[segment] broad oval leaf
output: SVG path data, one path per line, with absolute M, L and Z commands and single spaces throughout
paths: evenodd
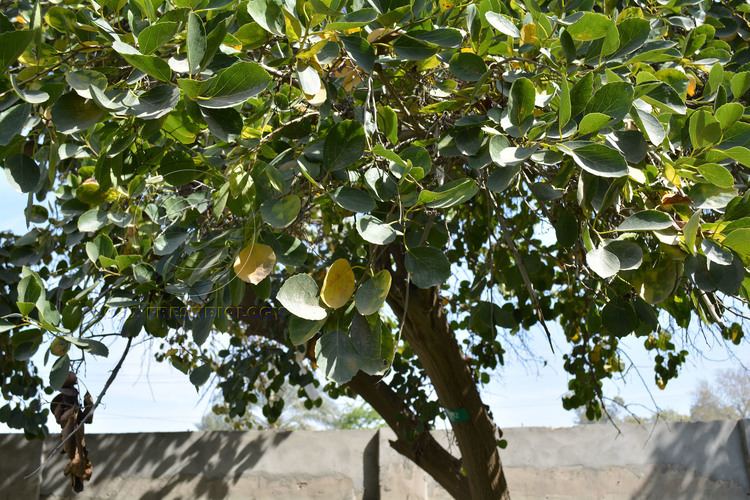
M 349 300 L 355 291 L 355 278 L 349 262 L 345 259 L 341 258 L 333 262 L 327 271 L 321 291 L 321 300 L 329 307 L 333 309 L 337 309 L 344 306 Z
M 390 224 L 385 223 L 376 217 L 369 215 L 363 215 L 357 219 L 356 226 L 358 232 L 363 239 L 370 243 L 378 245 L 386 245 L 395 240 L 397 233 Z
M 303 319 L 315 321 L 322 320 L 327 317 L 327 313 L 325 309 L 319 305 L 318 287 L 313 278 L 307 274 L 297 274 L 288 278 L 282 285 L 278 292 L 276 297 L 283 307 L 287 309 L 290 313 Z
M 667 229 L 673 227 L 674 223 L 671 216 L 669 214 L 656 210 L 644 210 L 632 215 L 624 220 L 617 228 L 616 231 L 627 232 L 650 231 L 657 231 Z
M 562 152 L 572 157 L 575 162 L 582 168 L 592 174 L 601 177 L 623 177 L 628 175 L 628 167 L 624 157 L 616 150 L 607 146 L 596 143 L 580 143 L 571 148 L 571 143 L 559 146 Z
M 344 169 L 350 166 L 362 158 L 366 145 L 365 133 L 362 125 L 356 121 L 352 120 L 343 120 L 335 125 L 328 133 L 325 140 L 323 151 L 323 161 L 328 170 L 333 171 Z
M 467 201 L 474 197 L 479 190 L 477 183 L 473 179 L 467 178 L 462 179 L 457 179 L 449 182 L 434 191 L 424 190 L 419 193 L 418 203 L 423 204 L 430 208 L 444 209 L 458 205 Z
M 276 256 L 273 249 L 269 246 L 258 242 L 253 242 L 242 249 L 237 256 L 233 264 L 233 269 L 237 277 L 243 281 L 251 284 L 256 285 L 270 275 L 276 263 Z
M 495 12 L 486 12 L 485 17 L 489 24 L 498 31 L 508 36 L 515 38 L 520 38 L 520 32 L 512 20 L 506 16 Z
M 450 264 L 444 252 L 437 248 L 424 246 L 411 249 L 407 252 L 405 259 L 405 265 L 407 270 L 410 274 L 411 281 L 419 288 L 428 288 L 441 285 L 450 278 Z
M 298 195 L 291 194 L 279 199 L 268 200 L 261 205 L 260 210 L 263 220 L 274 228 L 281 229 L 286 228 L 294 222 L 301 208 L 301 200 Z
M 361 285 L 357 290 L 355 297 L 355 305 L 360 314 L 367 316 L 377 313 L 381 308 L 385 302 L 391 286 L 391 273 L 387 270 L 381 270 Z

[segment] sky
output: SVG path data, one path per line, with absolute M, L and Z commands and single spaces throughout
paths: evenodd
M 128 356 L 121 370 L 96 413 L 94 423 L 87 426 L 87 432 L 98 433 L 152 432 L 195 430 L 202 416 L 210 410 L 212 394 L 211 386 L 199 392 L 189 382 L 188 377 L 166 363 L 158 363 L 152 356 L 159 345 L 141 335 Z M 562 408 L 561 398 L 567 391 L 568 378 L 563 368 L 561 353 L 567 344 L 561 331 L 553 325 L 551 329 L 557 354 L 552 354 L 543 331 L 538 328 L 523 334 L 528 350 L 543 361 L 525 361 L 509 352 L 505 365 L 494 374 L 491 381 L 482 391 L 483 399 L 493 412 L 497 425 L 502 428 L 528 426 L 561 427 L 575 425 L 575 414 Z M 719 370 L 741 366 L 740 360 L 750 360 L 750 346 L 746 343 L 729 351 L 723 343 L 701 338 L 694 341 L 701 349 L 701 355 L 691 355 L 677 379 L 670 381 L 665 390 L 659 390 L 653 382 L 652 360 L 642 346 L 642 339 L 627 338 L 622 345 L 635 366 L 621 379 L 607 382 L 605 392 L 608 397 L 621 396 L 634 412 L 642 416 L 648 416 L 658 409 L 672 409 L 688 414 L 693 391 L 701 380 L 712 380 Z M 26 203 L 26 196 L 16 192 L 0 173 L 0 230 L 11 230 L 20 234 L 26 231 L 23 209 Z M 89 363 L 79 375 L 84 390 L 89 390 L 96 398 L 125 346 L 122 340 L 111 336 L 109 357 Z M 48 376 L 49 366 L 42 366 L 40 354 L 36 358 L 42 377 Z M 52 432 L 58 432 L 57 426 L 51 418 L 48 426 Z M 13 431 L 0 424 L 0 432 Z

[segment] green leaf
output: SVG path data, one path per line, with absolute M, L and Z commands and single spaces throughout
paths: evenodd
M 394 241 L 397 233 L 390 224 L 387 224 L 375 217 L 370 215 L 363 215 L 357 219 L 356 226 L 358 232 L 363 239 L 370 243 L 378 245 L 386 245 Z
M 336 189 L 331 195 L 334 202 L 343 208 L 352 212 L 367 213 L 371 212 L 375 207 L 375 202 L 367 192 L 353 188 L 343 186 Z
M 683 230 L 684 240 L 687 248 L 690 253 L 695 253 L 696 245 L 697 233 L 700 227 L 700 218 L 701 212 L 697 210 L 690 218 L 688 222 L 684 225 Z
M 402 60 L 420 61 L 431 57 L 437 53 L 438 49 L 435 45 L 419 40 L 408 35 L 402 35 L 392 44 L 397 57 Z
M 190 74 L 196 74 L 201 66 L 207 48 L 206 33 L 205 28 L 201 19 L 197 14 L 191 11 L 188 15 L 187 32 L 187 53 L 188 69 Z
M 363 69 L 368 73 L 372 73 L 376 57 L 375 50 L 368 41 L 360 36 L 344 36 L 340 37 L 345 49 L 351 58 Z
M 108 220 L 107 219 L 106 212 L 98 208 L 94 208 L 85 212 L 79 217 L 77 225 L 79 232 L 96 232 L 107 224 Z
M 620 263 L 618 258 L 615 254 L 604 247 L 600 247 L 590 251 L 586 255 L 586 261 L 588 266 L 597 274 L 602 278 L 607 279 L 617 274 L 620 269 Z
M 715 149 L 711 150 L 711 153 L 715 153 L 720 155 L 723 157 L 727 157 L 741 164 L 746 167 L 750 167 L 750 149 L 742 146 L 735 146 L 728 149 L 722 150 Z
M 193 332 L 193 341 L 200 346 L 206 343 L 206 341 L 211 333 L 211 328 L 214 324 L 215 310 L 208 306 L 204 306 L 195 313 L 190 321 L 190 328 Z M 137 331 L 141 331 L 139 327 Z
M 50 97 L 49 92 L 23 89 L 18 85 L 16 77 L 11 73 L 10 78 L 11 85 L 18 96 L 24 101 L 31 104 L 40 104 L 48 101 Z
M 513 182 L 521 170 L 521 165 L 512 165 L 509 166 L 497 168 L 490 173 L 487 182 L 487 188 L 492 192 L 499 193 L 507 189 Z
M 389 106 L 379 106 L 377 109 L 377 123 L 379 131 L 384 135 L 391 144 L 396 145 L 398 142 L 398 131 L 399 133 L 398 117 L 397 113 Z
M 495 29 L 503 34 L 516 38 L 520 38 L 520 32 L 511 19 L 504 15 L 493 12 L 486 12 L 485 17 L 489 24 Z
M 319 305 L 318 287 L 313 278 L 307 274 L 297 274 L 285 280 L 278 292 L 276 298 L 290 313 L 303 319 L 315 321 L 323 320 L 327 317 L 327 313 L 325 309 Z
M 742 71 L 737 73 L 733 75 L 730 81 L 730 88 L 735 99 L 739 99 L 743 97 L 746 92 L 750 89 L 750 72 L 746 71 Z
M 65 79 L 68 84 L 79 96 L 85 99 L 92 99 L 91 86 L 103 90 L 107 88 L 108 82 L 107 77 L 103 74 L 97 71 L 91 70 L 79 70 L 66 73 Z
M 620 56 L 626 55 L 631 53 L 643 46 L 648 39 L 651 30 L 649 21 L 647 19 L 635 18 L 634 17 L 625 19 L 617 25 L 620 42 L 619 47 L 615 55 Z
M 525 120 L 533 114 L 535 103 L 535 99 L 536 91 L 533 83 L 528 79 L 523 77 L 514 81 L 511 87 L 509 96 L 508 107 L 510 120 L 513 125 L 520 125 Z
M 479 190 L 477 183 L 473 179 L 467 178 L 452 180 L 434 191 L 426 190 L 420 191 L 417 203 L 424 204 L 428 207 L 442 209 L 449 208 L 467 201 L 474 197 Z
M 409 35 L 414 38 L 428 43 L 436 45 L 442 48 L 456 48 L 460 46 L 463 38 L 461 33 L 459 30 L 452 28 L 437 28 L 439 29 L 425 30 L 417 30 L 409 31 Z
M 673 227 L 674 223 L 670 214 L 655 210 L 643 210 L 627 218 L 620 224 L 616 230 L 622 232 L 651 231 L 657 231 L 667 229 Z
M 395 352 L 395 342 L 389 328 L 384 328 L 378 316 L 367 318 L 358 314 L 354 314 L 350 328 L 350 337 L 355 350 L 359 357 L 359 369 L 371 375 L 382 375 L 392 362 Z
M 212 371 L 210 365 L 204 364 L 192 370 L 189 376 L 190 382 L 197 388 L 203 385 L 207 382 L 210 377 Z
M 289 226 L 294 222 L 301 208 L 301 200 L 299 196 L 291 194 L 279 199 L 268 200 L 261 205 L 260 210 L 263 220 L 274 228 L 281 229 Z
M 569 84 L 567 78 L 563 77 L 560 84 L 560 88 L 558 110 L 558 119 L 559 127 L 562 128 L 567 124 L 571 117 L 572 108 L 571 105 L 571 98 Z
M 637 269 L 640 267 L 643 260 L 643 252 L 641 248 L 638 244 L 631 241 L 623 240 L 612 240 L 603 247 L 609 252 L 617 256 L 620 270 L 632 270 Z
M 75 93 L 69 93 L 60 97 L 53 106 L 51 111 L 53 123 L 58 132 L 65 134 L 71 134 L 83 131 L 89 128 L 98 122 L 106 114 L 92 101 L 84 99 Z
M 128 111 L 128 113 L 141 119 L 147 120 L 158 119 L 170 112 L 176 107 L 180 97 L 179 89 L 170 85 L 156 85 L 137 97 L 137 102 L 132 105 Z
M 154 52 L 165 44 L 173 39 L 177 29 L 177 23 L 172 21 L 163 21 L 145 27 L 138 35 L 138 45 L 141 53 L 148 55 Z
M 595 112 L 587 114 L 582 118 L 578 127 L 577 134 L 582 136 L 598 132 L 611 121 L 610 116 L 602 113 Z
M 750 255 L 750 228 L 741 228 L 733 231 L 729 232 L 722 242 L 723 245 L 737 252 L 743 259 L 747 259 Z
M 56 359 L 52 366 L 50 373 L 50 387 L 54 390 L 60 390 L 64 383 L 70 372 L 70 360 L 67 354 Z
M 743 116 L 745 108 L 741 104 L 734 102 L 726 103 L 718 108 L 715 113 L 715 117 L 721 125 L 722 130 L 726 131 L 728 129 L 733 125 Z
M 634 90 L 632 86 L 626 82 L 613 82 L 604 85 L 595 92 L 585 109 L 585 113 L 602 113 L 608 115 L 615 121 L 622 120 L 630 110 L 633 102 Z
M 135 48 L 116 39 L 112 45 L 113 49 L 132 66 L 141 71 L 161 81 L 167 82 L 171 81 L 172 73 L 168 63 L 159 57 L 152 55 L 146 55 L 142 54 Z
M 359 370 L 361 361 L 359 356 L 355 349 L 351 339 L 346 333 L 336 330 L 324 333 L 316 345 L 316 356 L 318 364 L 325 376 L 339 384 L 344 384 L 352 379 Z
M 293 345 L 302 345 L 304 344 L 318 333 L 325 323 L 325 319 L 317 320 L 307 320 L 294 315 L 289 318 L 288 328 L 289 332 L 289 338 Z
M 30 193 L 35 192 L 40 182 L 42 174 L 40 166 L 31 158 L 25 155 L 16 154 L 7 158 L 4 165 L 9 183 L 18 191 L 24 193 Z
M 567 31 L 574 40 L 583 41 L 590 41 L 604 38 L 614 26 L 614 23 L 606 16 L 602 14 L 591 12 L 584 12 L 582 16 L 571 25 L 566 28 Z
M 0 146 L 4 146 L 10 143 L 12 139 L 21 133 L 26 122 L 30 115 L 32 107 L 26 103 L 21 103 L 0 112 Z
M 487 68 L 482 58 L 476 54 L 465 52 L 458 52 L 450 59 L 449 66 L 451 72 L 459 79 L 470 82 L 475 82 L 481 79 L 487 70 Z
M 634 331 L 638 325 L 638 319 L 631 304 L 621 299 L 613 299 L 608 302 L 601 311 L 602 324 L 607 331 L 619 337 L 623 337 Z
M 326 137 L 323 150 L 323 162 L 329 171 L 334 171 L 344 169 L 350 166 L 362 158 L 366 145 L 365 132 L 363 127 L 359 122 L 352 120 L 343 120 L 330 129 Z
M 34 31 L 28 30 L 18 30 L 16 31 L 7 31 L 0 34 L 0 66 L 6 70 L 15 63 L 18 58 L 32 41 L 34 35 Z
M 382 307 L 385 302 L 391 286 L 391 273 L 387 270 L 381 270 L 359 287 L 355 295 L 355 305 L 360 314 L 367 316 L 377 313 Z
M 200 112 L 208 127 L 212 135 L 225 142 L 235 142 L 241 135 L 243 124 L 243 120 L 241 114 L 232 108 L 222 108 L 214 109 L 201 107 Z
M 405 265 L 407 270 L 410 274 L 411 281 L 419 288 L 429 288 L 434 286 L 438 286 L 447 281 L 451 273 L 450 264 L 444 252 L 436 248 L 423 246 L 410 249 L 405 258 Z
M 231 66 L 220 71 L 212 78 L 200 82 L 182 79 L 177 82 L 184 92 L 192 99 L 196 100 L 201 107 L 214 109 L 232 107 L 243 103 L 248 99 L 256 95 L 265 89 L 271 81 L 270 75 L 257 63 L 240 61 L 235 63 Z
M 703 110 L 697 110 L 690 116 L 689 125 L 689 132 L 691 143 L 695 149 L 701 149 L 713 146 L 721 142 L 722 132 L 721 125 L 713 116 L 709 111 Z
M 265 30 L 277 36 L 283 36 L 285 33 L 285 18 L 280 3 L 275 0 L 254 0 L 247 3 L 247 10 L 253 20 Z
M 298 65 L 297 74 L 302 91 L 307 95 L 315 95 L 320 91 L 322 83 L 316 69 L 312 66 Z
M 377 17 L 378 13 L 375 9 L 369 8 L 365 8 L 346 13 L 337 19 L 337 20 L 326 25 L 326 31 L 345 31 L 362 27 L 367 25 L 374 21 Z
M 730 188 L 734 186 L 734 179 L 732 173 L 727 169 L 719 164 L 711 163 L 698 165 L 697 170 L 707 181 L 716 186 L 724 188 Z
M 628 176 L 628 170 L 627 164 L 623 156 L 616 150 L 602 144 L 583 142 L 581 143 L 566 143 L 559 146 L 562 152 L 572 157 L 575 162 L 582 168 L 592 174 L 601 177 L 609 177 L 614 178 Z
M 158 236 L 154 239 L 154 243 L 153 250 L 155 255 L 160 256 L 169 255 L 177 251 L 178 248 L 185 243 L 189 236 L 187 232 L 179 228 L 171 227 L 163 233 Z

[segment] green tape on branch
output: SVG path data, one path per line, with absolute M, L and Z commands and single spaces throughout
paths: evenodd
M 444 408 L 446 414 L 449 420 L 453 423 L 460 423 L 469 422 L 470 418 L 468 411 L 464 408 L 460 408 L 453 410 Z

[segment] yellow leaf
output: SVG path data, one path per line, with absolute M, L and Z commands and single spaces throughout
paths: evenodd
M 240 251 L 234 262 L 233 268 L 236 275 L 243 281 L 256 285 L 268 276 L 272 272 L 276 262 L 276 257 L 272 248 L 268 245 L 257 243 L 251 243 Z
M 521 37 L 520 35 L 521 45 L 529 44 L 536 45 L 540 42 L 537 35 L 537 28 L 536 24 L 531 23 L 523 26 L 521 30 Z
M 692 75 L 688 75 L 689 83 L 688 82 L 687 95 L 688 97 L 692 97 L 695 94 L 697 85 L 697 81 L 696 77 Z
M 355 291 L 355 277 L 348 261 L 342 258 L 335 261 L 329 268 L 326 274 L 321 291 L 321 298 L 326 305 L 334 309 L 338 309 L 347 303 Z

